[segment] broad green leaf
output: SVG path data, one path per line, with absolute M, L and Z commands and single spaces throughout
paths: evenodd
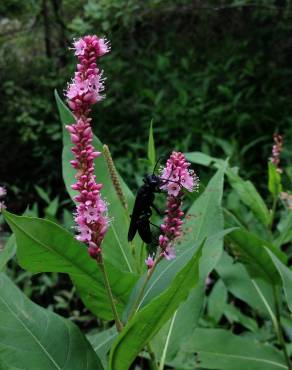
M 220 163 L 224 162 L 224 161 L 208 155 L 204 153 L 200 152 L 188 152 L 190 153 L 185 153 L 185 155 L 188 161 L 201 165 L 209 167 L 211 164 L 216 163 Z
M 153 168 L 154 168 L 156 161 L 156 155 L 154 138 L 153 133 L 153 120 L 151 120 L 149 131 L 148 148 L 148 159 L 152 167 Z
M 109 215 L 111 219 L 110 226 L 103 243 L 103 247 L 105 258 L 109 260 L 119 268 L 130 272 L 134 272 L 134 261 L 127 238 L 127 232 L 129 225 L 129 219 L 117 195 L 111 180 L 106 162 L 103 155 L 95 159 L 95 172 L 97 180 L 104 185 L 101 191 L 102 196 L 108 203 Z M 69 163 L 73 159 L 73 155 L 71 151 L 72 145 L 68 132 L 64 129 L 65 125 L 72 124 L 74 121 L 73 115 L 61 100 L 56 91 L 55 96 L 62 121 L 63 133 L 63 151 L 62 160 L 63 178 L 68 192 L 72 199 L 76 195 L 75 191 L 71 189 L 71 185 L 76 181 L 75 176 L 76 172 Z M 122 179 L 120 178 L 121 185 L 130 209 L 133 205 L 134 199 L 133 195 Z M 94 135 L 93 144 L 96 150 L 102 152 L 103 148 L 102 144 L 98 138 Z
M 163 327 L 151 342 L 152 347 L 158 359 L 162 357 L 165 352 L 166 361 L 172 361 L 178 353 L 183 345 L 183 339 L 190 337 L 196 328 L 203 308 L 204 298 L 204 291 L 205 287 L 200 283 L 191 292 L 186 301 L 181 304 L 171 319 Z
M 55 218 L 58 211 L 59 205 L 59 197 L 57 196 L 49 203 L 48 207 L 45 208 L 45 214 L 48 219 L 53 218 Z
M 47 192 L 44 189 L 37 185 L 35 185 L 35 188 L 38 194 L 41 198 L 43 200 L 48 204 L 50 204 L 50 202 L 51 202 Z
M 190 291 L 199 281 L 199 263 L 201 256 L 202 247 L 200 247 L 183 269 L 177 274 L 170 287 L 163 293 L 157 297 L 150 303 L 139 311 L 128 323 L 124 329 L 119 335 L 113 345 L 110 357 L 110 368 L 117 370 L 128 370 L 135 358 L 144 347 L 154 336 L 158 331 L 172 316 L 180 304 L 187 299 Z
M 117 328 L 113 327 L 100 332 L 99 332 L 95 334 L 88 334 L 87 338 L 91 344 L 94 350 L 103 364 L 104 368 L 107 368 L 108 362 L 108 354 L 110 350 L 112 344 L 118 334 L 116 329 Z
M 171 365 L 181 369 L 189 370 L 193 370 L 194 366 L 205 369 L 228 370 L 287 370 L 287 366 L 281 353 L 273 347 L 266 344 L 262 344 L 250 338 L 246 338 L 235 335 L 228 331 L 220 329 L 196 329 L 191 339 L 185 343 L 185 351 L 181 353 L 171 364 Z
M 239 196 L 241 200 L 245 205 L 251 209 L 257 219 L 263 224 L 267 226 L 270 221 L 270 216 L 269 211 L 264 201 L 254 186 L 250 181 L 244 181 L 241 177 L 237 175 L 229 168 L 226 172 L 230 185 L 235 189 Z
M 267 251 L 270 256 L 270 257 L 277 269 L 281 277 L 283 285 L 283 287 L 287 302 L 287 304 L 291 312 L 292 312 L 292 271 L 281 262 L 270 250 L 266 248 Z
M 19 262 L 22 267 L 32 272 L 60 272 L 69 274 L 79 293 L 84 303 L 93 313 L 102 318 L 109 320 L 113 318 L 109 301 L 106 292 L 104 288 L 102 276 L 96 262 L 88 256 L 86 247 L 80 243 L 67 231 L 58 225 L 48 220 L 18 216 L 11 214 L 4 210 L 4 215 L 6 220 L 16 236 L 17 248 L 17 257 Z M 135 275 L 117 270 L 117 269 L 106 261 L 106 267 L 108 271 L 111 286 L 117 305 L 118 311 L 122 313 L 132 288 L 135 283 L 136 279 Z
M 223 313 L 226 318 L 227 318 L 231 325 L 235 324 L 233 323 L 238 323 L 253 332 L 257 332 L 258 328 L 257 322 L 253 319 L 251 317 L 247 316 L 240 311 L 237 307 L 230 304 L 224 306 Z
M 17 367 L 17 368 L 13 366 L 10 366 L 0 358 L 0 370 L 25 370 L 25 369 Z
M 284 213 L 279 224 L 277 226 L 278 232 L 279 230 L 279 235 L 275 240 L 274 242 L 277 247 L 281 247 L 284 244 L 288 243 L 292 241 L 292 212 L 290 211 Z
M 194 241 L 207 237 L 217 233 L 223 229 L 223 214 L 221 206 L 223 193 L 224 175 L 225 168 L 223 165 L 211 179 L 203 193 L 199 196 L 187 212 L 186 221 L 183 227 L 183 237 L 180 244 L 185 248 L 189 245 L 193 245 Z M 213 253 L 218 249 L 218 257 L 220 257 L 222 246 L 218 248 L 214 245 Z
M 227 297 L 228 295 L 227 290 L 222 280 L 221 279 L 216 282 L 216 283 L 212 289 L 212 290 L 208 298 L 208 316 L 212 318 L 216 324 L 219 322 L 223 314 L 224 308 L 227 302 Z
M 13 235 L 11 235 L 4 246 L 4 248 L 2 249 L 0 249 L 0 271 L 2 271 L 5 267 L 8 261 L 15 255 L 16 251 L 16 247 L 15 236 Z
M 249 273 L 253 277 L 258 277 L 264 280 L 273 285 L 277 284 L 281 284 L 281 280 L 278 272 L 276 268 L 270 258 L 266 248 L 267 247 L 275 252 L 276 251 L 278 256 L 282 259 L 282 252 L 273 247 L 272 249 L 270 243 L 263 241 L 253 234 L 241 229 L 232 232 L 228 235 L 228 239 L 232 241 L 232 246 L 239 252 L 239 256 L 242 261 L 245 265 Z
M 276 167 L 273 163 L 269 161 L 268 166 L 268 188 L 270 192 L 273 196 L 275 198 L 277 198 L 282 190 L 281 177 L 280 173 L 278 172 Z
M 260 279 L 251 280 L 243 264 L 236 262 L 224 251 L 219 262 L 216 266 L 216 271 L 222 279 L 229 292 L 233 294 L 237 298 L 247 303 L 251 307 L 261 314 L 265 314 L 267 316 L 274 315 L 275 309 L 272 287 L 264 281 Z
M 9 279 L 5 274 L 0 273 L 0 309 L 1 313 L 0 324 L 0 345 L 1 361 L 9 366 L 6 370 L 18 369 L 29 370 L 98 370 L 103 368 L 99 359 L 86 339 L 81 333 L 75 324 L 31 302 Z

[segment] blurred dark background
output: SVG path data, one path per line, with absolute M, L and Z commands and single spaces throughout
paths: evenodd
M 266 164 L 271 151 L 273 133 L 277 131 L 285 135 L 284 161 L 291 153 L 292 121 L 292 8 L 290 1 L 280 0 L 249 1 L 245 0 L 224 1 L 190 0 L 179 1 L 157 0 L 86 0 L 82 1 L 64 0 L 7 0 L 0 3 L 0 95 L 1 107 L 0 130 L 0 183 L 8 188 L 10 209 L 19 212 L 40 197 L 34 185 L 39 185 L 52 197 L 59 195 L 63 200 L 66 196 L 61 175 L 61 128 L 53 95 L 55 87 L 61 95 L 74 71 L 76 60 L 69 49 L 73 38 L 94 33 L 109 38 L 113 51 L 100 61 L 106 78 L 106 99 L 95 108 L 94 130 L 101 140 L 109 145 L 118 168 L 130 183 L 135 186 L 140 167 L 138 157 L 145 157 L 149 123 L 153 118 L 156 143 L 160 154 L 176 149 L 183 151 L 201 151 L 214 156 L 227 157 L 261 187 L 266 177 Z M 286 159 L 287 174 L 292 178 L 292 168 Z

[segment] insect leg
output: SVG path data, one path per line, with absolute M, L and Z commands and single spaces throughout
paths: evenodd
M 161 230 L 161 228 L 155 224 L 154 224 L 151 222 L 149 222 L 150 224 L 151 225 L 157 228 L 157 230 L 158 228 L 160 232 Z
M 164 215 L 164 212 L 159 209 L 153 202 L 152 205 L 151 205 L 153 209 L 157 212 L 157 214 L 161 216 Z

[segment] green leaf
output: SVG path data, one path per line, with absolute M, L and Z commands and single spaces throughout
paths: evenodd
M 254 340 L 235 335 L 228 331 L 220 329 L 196 329 L 192 338 L 185 345 L 185 352 L 180 354 L 170 365 L 177 366 L 184 365 L 180 368 L 194 370 L 194 363 L 196 362 L 197 367 L 206 369 L 227 370 L 287 370 L 287 366 L 281 353 L 273 347 L 266 344 L 262 344 Z
M 128 218 L 111 181 L 106 162 L 103 155 L 95 159 L 95 172 L 97 180 L 104 185 L 101 191 L 102 196 L 108 203 L 109 214 L 111 219 L 110 226 L 103 243 L 104 257 L 117 267 L 126 271 L 133 272 L 135 264 L 127 238 L 127 231 L 129 227 L 129 218 Z M 55 96 L 62 122 L 63 132 L 63 149 L 62 162 L 63 176 L 67 191 L 72 199 L 76 195 L 75 191 L 71 189 L 71 185 L 76 182 L 75 176 L 76 172 L 69 163 L 74 158 L 71 150 L 72 144 L 68 133 L 64 126 L 74 122 L 74 118 L 71 112 L 61 100 L 56 91 Z M 130 209 L 134 201 L 134 196 L 121 178 L 120 179 L 121 185 Z M 96 150 L 102 152 L 103 148 L 102 144 L 98 138 L 94 135 L 93 144 Z
M 267 283 L 260 279 L 251 280 L 243 264 L 236 262 L 224 251 L 219 262 L 216 266 L 216 270 L 230 293 L 239 299 L 245 302 L 251 307 L 261 314 L 265 314 L 265 316 L 274 315 L 275 309 L 272 287 Z
M 41 198 L 43 200 L 48 204 L 50 204 L 50 199 L 47 193 L 44 189 L 37 185 L 35 185 L 35 188 L 38 194 Z
M 277 167 L 271 162 L 269 160 L 268 167 L 268 188 L 270 192 L 273 196 L 275 198 L 277 198 L 282 190 L 281 177 L 280 173 L 277 171 Z
M 88 334 L 87 338 L 91 344 L 94 350 L 103 364 L 104 368 L 107 368 L 108 364 L 108 354 L 112 345 L 113 341 L 114 341 L 118 334 L 115 326 L 113 327 L 105 330 L 101 332 L 95 333 L 97 334 Z
M 221 279 L 216 282 L 208 298 L 208 316 L 212 318 L 216 324 L 217 323 L 219 322 L 223 314 L 224 308 L 227 302 L 227 297 L 228 295 L 227 290 L 222 280 Z
M 253 332 L 257 332 L 258 330 L 258 326 L 256 321 L 242 313 L 237 307 L 230 304 L 225 306 L 223 312 L 225 317 L 226 317 L 232 326 L 234 323 L 238 323 Z
M 276 252 L 279 257 L 284 260 L 282 252 L 274 247 L 272 249 L 270 243 L 263 241 L 253 234 L 241 229 L 234 231 L 228 235 L 228 239 L 230 239 L 234 247 L 239 253 L 240 258 L 245 265 L 249 273 L 253 277 L 258 277 L 263 279 L 269 283 L 273 285 L 277 284 L 281 284 L 281 280 L 278 272 L 276 268 L 270 258 L 266 248 L 267 247 L 274 252 Z
M 186 216 L 186 220 L 183 227 L 183 237 L 180 243 L 183 249 L 188 246 L 192 246 L 195 241 L 215 234 L 223 229 L 223 222 L 224 222 L 222 209 L 221 205 L 223 193 L 224 176 L 225 166 L 222 166 L 211 179 L 203 193 L 199 196 L 190 208 Z M 222 246 L 218 246 L 217 241 L 214 241 L 214 245 L 211 253 L 218 253 L 218 258 L 220 257 L 222 250 Z
M 53 218 L 55 217 L 58 211 L 59 205 L 59 197 L 57 196 L 49 203 L 48 207 L 45 208 L 45 212 L 46 216 L 48 219 Z
M 113 318 L 109 301 L 104 287 L 102 275 L 95 261 L 88 256 L 87 248 L 76 240 L 70 233 L 58 225 L 48 220 L 13 215 L 4 210 L 4 217 L 15 234 L 17 243 L 17 255 L 20 265 L 24 268 L 32 272 L 60 272 L 69 274 L 79 293 L 84 303 L 93 313 L 102 318 L 109 320 Z M 132 288 L 136 281 L 135 275 L 117 270 L 117 269 L 106 261 L 106 267 L 108 271 L 111 286 L 118 310 L 121 314 L 125 306 Z
M 2 271 L 5 267 L 8 261 L 15 255 L 16 251 L 16 247 L 15 236 L 13 235 L 11 235 L 4 246 L 4 248 L 0 250 L 0 271 Z
M 34 370 L 97 370 L 103 368 L 97 356 L 90 345 L 85 338 L 74 324 L 68 320 L 66 320 L 48 310 L 43 309 L 32 302 L 13 284 L 5 274 L 0 273 L 0 309 L 1 313 L 0 326 L 0 334 L 1 338 L 0 345 L 1 360 L 9 366 L 6 370 L 16 368 Z
M 290 211 L 289 211 L 284 213 L 279 224 L 278 223 L 277 228 L 279 232 L 279 236 L 274 240 L 275 245 L 279 248 L 284 244 L 288 243 L 292 241 L 292 212 Z
M 250 181 L 245 181 L 240 177 L 234 173 L 230 168 L 226 172 L 230 184 L 235 190 L 238 194 L 242 202 L 248 207 L 249 207 L 259 221 L 266 226 L 269 225 L 270 220 L 270 216 L 269 211 L 264 201 L 254 186 Z
M 287 304 L 291 312 L 292 312 L 292 271 L 281 262 L 270 250 L 266 248 L 267 252 L 270 256 L 270 257 L 277 269 L 281 277 L 283 285 L 283 287 L 287 302 Z
M 208 155 L 204 153 L 200 152 L 188 152 L 190 153 L 185 153 L 185 155 L 188 161 L 201 165 L 209 167 L 211 164 L 219 162 L 220 163 L 224 162 L 224 161 Z
M 155 144 L 153 134 L 153 120 L 151 120 L 149 131 L 148 148 L 148 159 L 150 163 L 153 169 L 156 163 L 156 157 Z
M 135 358 L 143 348 L 153 337 L 158 331 L 171 317 L 181 303 L 186 300 L 190 291 L 199 281 L 199 263 L 201 256 L 202 245 L 182 270 L 177 274 L 170 287 L 163 293 L 156 298 L 150 303 L 139 311 L 128 323 L 122 332 L 114 342 L 110 357 L 110 368 L 117 370 L 128 370 Z
M 202 311 L 205 296 L 204 295 L 205 286 L 200 283 L 191 291 L 186 301 L 181 304 L 171 319 L 163 327 L 150 343 L 158 359 L 162 358 L 164 351 L 167 361 L 170 361 L 175 358 L 179 351 L 183 349 L 183 339 L 190 337 L 196 328 Z

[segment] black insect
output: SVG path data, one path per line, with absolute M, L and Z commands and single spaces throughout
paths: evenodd
M 158 214 L 162 214 L 161 213 L 154 203 L 156 193 L 160 193 L 161 191 L 160 187 L 166 182 L 172 180 L 162 178 L 154 174 L 156 168 L 159 161 L 158 161 L 155 166 L 153 173 L 146 175 L 143 179 L 144 184 L 139 188 L 136 197 L 131 218 L 128 234 L 128 241 L 132 241 L 134 238 L 137 230 L 142 240 L 147 244 L 151 243 L 152 239 L 152 236 L 150 228 L 150 220 L 152 213 L 152 207 Z

